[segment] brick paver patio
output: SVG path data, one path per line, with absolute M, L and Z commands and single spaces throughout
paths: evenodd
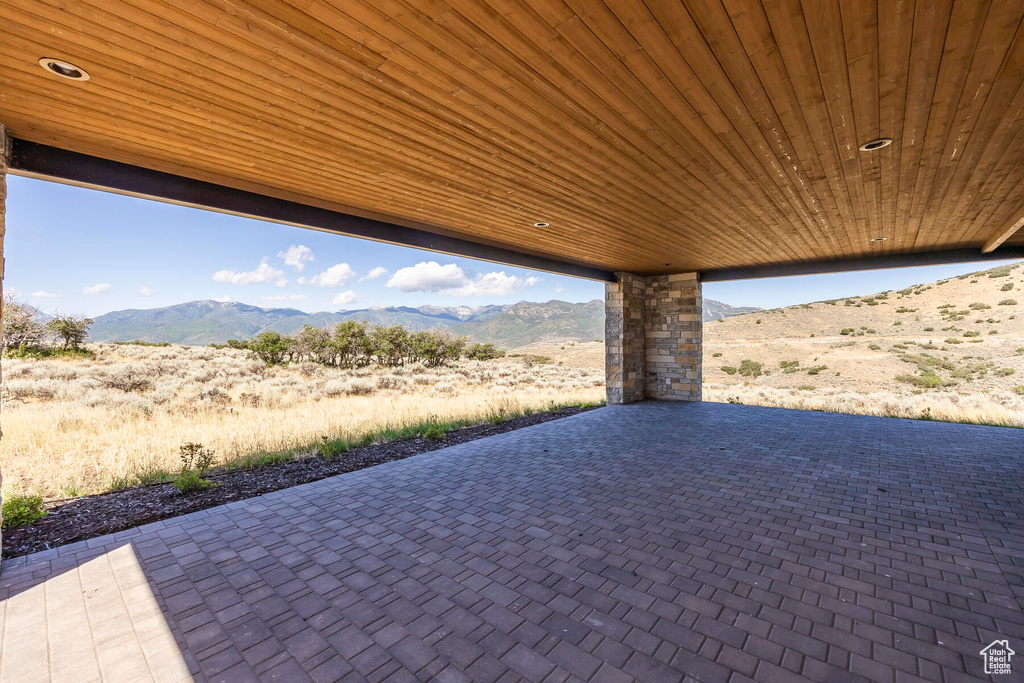
M 158 680 L 271 681 L 568 681 L 942 681 L 985 680 L 979 649 L 996 639 L 1005 639 L 1024 658 L 1024 431 L 715 404 L 645 403 L 596 411 L 11 561 L 0 571 L 1 680 Z

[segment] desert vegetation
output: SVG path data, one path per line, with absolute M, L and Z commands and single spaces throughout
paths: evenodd
M 804 409 L 1020 427 L 1024 425 L 1024 317 L 1016 315 L 1017 302 L 1004 296 L 1024 285 L 1024 273 L 1017 263 L 997 268 L 899 290 L 799 305 L 733 317 L 705 328 L 704 396 L 706 400 Z M 743 374 L 742 368 L 761 369 Z
M 497 422 L 561 406 L 594 404 L 603 400 L 603 373 L 596 369 L 563 366 L 540 354 L 518 353 L 508 356 L 489 344 L 472 344 L 442 331 L 410 332 L 398 325 L 384 326 L 347 321 L 326 329 L 307 326 L 291 336 L 269 332 L 221 346 L 191 347 L 149 342 L 85 343 L 90 319 L 58 316 L 42 322 L 37 311 L 11 300 L 3 313 L 10 333 L 6 339 L 3 388 L 4 438 L 0 448 L 10 519 L 29 518 L 41 499 L 65 498 L 171 480 L 184 494 L 211 485 L 204 475 L 213 467 L 249 467 L 313 455 L 333 456 L 355 445 L 411 436 L 442 440 L 451 429 L 487 421 Z
M 454 337 L 446 331 L 431 330 L 411 332 L 401 325 L 368 325 L 359 321 L 346 321 L 327 328 L 304 325 L 295 335 L 284 335 L 275 331 L 266 331 L 249 340 L 229 340 L 225 346 L 211 345 L 215 348 L 229 348 L 249 351 L 267 365 L 302 363 L 313 363 L 330 367 L 349 368 L 373 365 L 391 368 L 417 363 L 430 367 L 440 367 L 460 358 L 466 348 L 467 340 L 463 337 Z M 490 355 L 483 350 L 483 345 L 476 344 L 469 357 L 480 359 L 496 358 L 499 354 L 490 346 Z

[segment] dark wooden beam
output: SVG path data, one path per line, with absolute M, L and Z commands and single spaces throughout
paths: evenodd
M 339 212 L 109 160 L 23 140 L 12 139 L 10 172 L 22 175 L 210 210 L 297 226 L 318 229 L 344 235 L 559 274 L 601 281 L 614 281 L 613 273 L 601 269 L 459 238 L 432 233 L 428 231 Z
M 1006 247 L 985 253 L 975 248 L 971 248 L 873 256 L 850 259 L 788 263 L 760 266 L 714 270 L 701 273 L 701 281 L 712 282 L 759 278 L 781 277 L 816 274 L 910 267 L 1003 260 L 1024 259 L 1024 247 Z
M 877 270 L 883 268 L 907 268 L 922 265 L 941 265 L 949 263 L 972 263 L 976 261 L 992 261 L 1024 259 L 1024 247 L 1007 247 L 984 253 L 977 249 L 948 249 L 943 251 L 919 252 L 908 254 L 887 254 L 883 256 L 870 256 L 830 261 L 803 261 L 799 263 L 783 263 L 736 268 L 723 268 L 719 270 L 709 270 L 700 273 L 700 281 L 708 283 L 719 283 L 731 280 L 750 280 L 756 278 L 786 278 L 793 275 L 811 275 L 827 272 L 847 272 L 855 270 Z

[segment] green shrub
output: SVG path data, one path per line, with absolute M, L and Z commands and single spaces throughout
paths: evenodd
M 934 327 L 929 326 L 924 328 L 925 331 L 934 331 Z
M 823 365 L 818 365 L 820 366 L 815 366 L 808 369 L 807 372 L 808 375 L 818 375 L 821 371 L 827 370 L 827 366 Z
M 722 366 L 721 369 L 724 372 L 730 375 L 735 375 L 737 371 L 737 368 L 733 366 Z
M 876 344 L 870 344 L 868 348 L 872 350 L 873 350 L 877 351 L 881 349 L 880 345 Z
M 841 335 L 849 335 L 855 332 L 854 328 L 843 328 L 840 332 Z
M 791 368 L 795 368 L 799 366 L 800 362 L 799 360 L 793 360 L 791 361 L 780 361 L 780 368 L 783 369 Z
M 976 331 L 965 331 L 963 334 L 964 337 L 975 337 L 980 336 L 980 332 Z
M 943 341 L 948 344 L 961 344 L 962 340 L 955 338 L 948 338 Z
M 194 472 L 184 472 L 175 478 L 172 483 L 181 493 L 186 494 L 206 489 L 218 485 L 210 480 L 202 478 L 198 473 Z
M 467 347 L 464 353 L 466 358 L 473 360 L 490 360 L 506 356 L 505 352 L 497 349 L 491 343 L 483 344 L 476 343 Z
M 987 304 L 980 302 L 974 302 L 969 305 L 969 308 L 973 310 L 986 310 L 991 308 L 991 306 Z
M 3 358 L 41 360 L 64 358 L 94 359 L 95 355 L 92 351 L 82 348 L 65 348 L 36 345 L 27 345 L 6 348 L 2 351 Z
M 205 448 L 202 444 L 190 442 L 180 447 L 179 451 L 182 464 L 181 471 L 172 483 L 181 493 L 189 493 L 218 485 L 205 478 L 206 473 L 211 469 L 216 462 L 214 452 Z
M 1004 299 L 1000 301 L 998 305 L 1010 306 L 1014 306 L 1017 305 L 1017 301 L 1014 299 Z
M 742 360 L 738 371 L 740 375 L 755 378 L 762 374 L 762 367 L 761 363 L 748 360 Z
M 714 352 L 712 355 L 712 357 L 719 358 L 717 357 L 722 357 L 723 353 L 721 352 Z
M 756 324 L 762 324 L 762 320 L 760 319 L 756 319 Z
M 1009 376 L 1015 374 L 1015 369 L 1011 368 L 999 368 L 995 370 L 994 369 L 993 374 L 1000 377 L 1004 377 Z
M 902 374 L 895 377 L 896 381 L 910 384 L 924 388 L 936 388 L 942 385 L 942 380 L 937 374 L 930 370 L 926 370 L 920 375 L 906 374 Z
M 43 505 L 42 496 L 29 496 L 9 495 L 4 498 L 2 508 L 3 528 L 11 528 L 31 523 L 47 515 L 48 512 Z
M 1018 385 L 1013 388 L 1014 393 L 1018 394 L 1019 395 L 1024 395 L 1024 385 Z
M 432 440 L 442 440 L 445 438 L 446 434 L 438 425 L 432 425 L 423 432 L 424 438 Z
M 1009 291 L 1013 289 L 1014 287 L 1014 283 L 1012 282 L 1008 282 L 1001 286 L 1001 291 Z
M 799 390 L 812 391 L 816 389 L 817 388 L 813 385 L 800 385 L 798 388 Z

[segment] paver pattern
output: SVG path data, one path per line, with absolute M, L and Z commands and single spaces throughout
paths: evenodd
M 141 646 L 167 627 L 196 681 L 730 681 L 985 681 L 979 650 L 997 637 L 1024 651 L 1024 431 L 729 405 L 650 402 L 602 409 L 3 563 L 0 580 L 4 628 L 0 676 L 5 681 L 70 679 L 58 660 L 77 641 L 101 651 L 112 637 Z M 100 557 L 122 557 L 130 547 L 164 618 L 133 621 L 134 641 L 107 621 L 131 618 L 118 610 L 54 641 L 52 632 L 65 600 L 73 602 L 112 576 L 82 570 Z M 40 640 L 44 621 L 51 633 L 46 656 L 25 647 L 26 623 Z M 149 664 L 149 676 L 174 678 L 176 671 Z M 139 598 L 130 584 L 123 595 L 129 609 Z M 154 663 L 175 653 L 155 647 Z

